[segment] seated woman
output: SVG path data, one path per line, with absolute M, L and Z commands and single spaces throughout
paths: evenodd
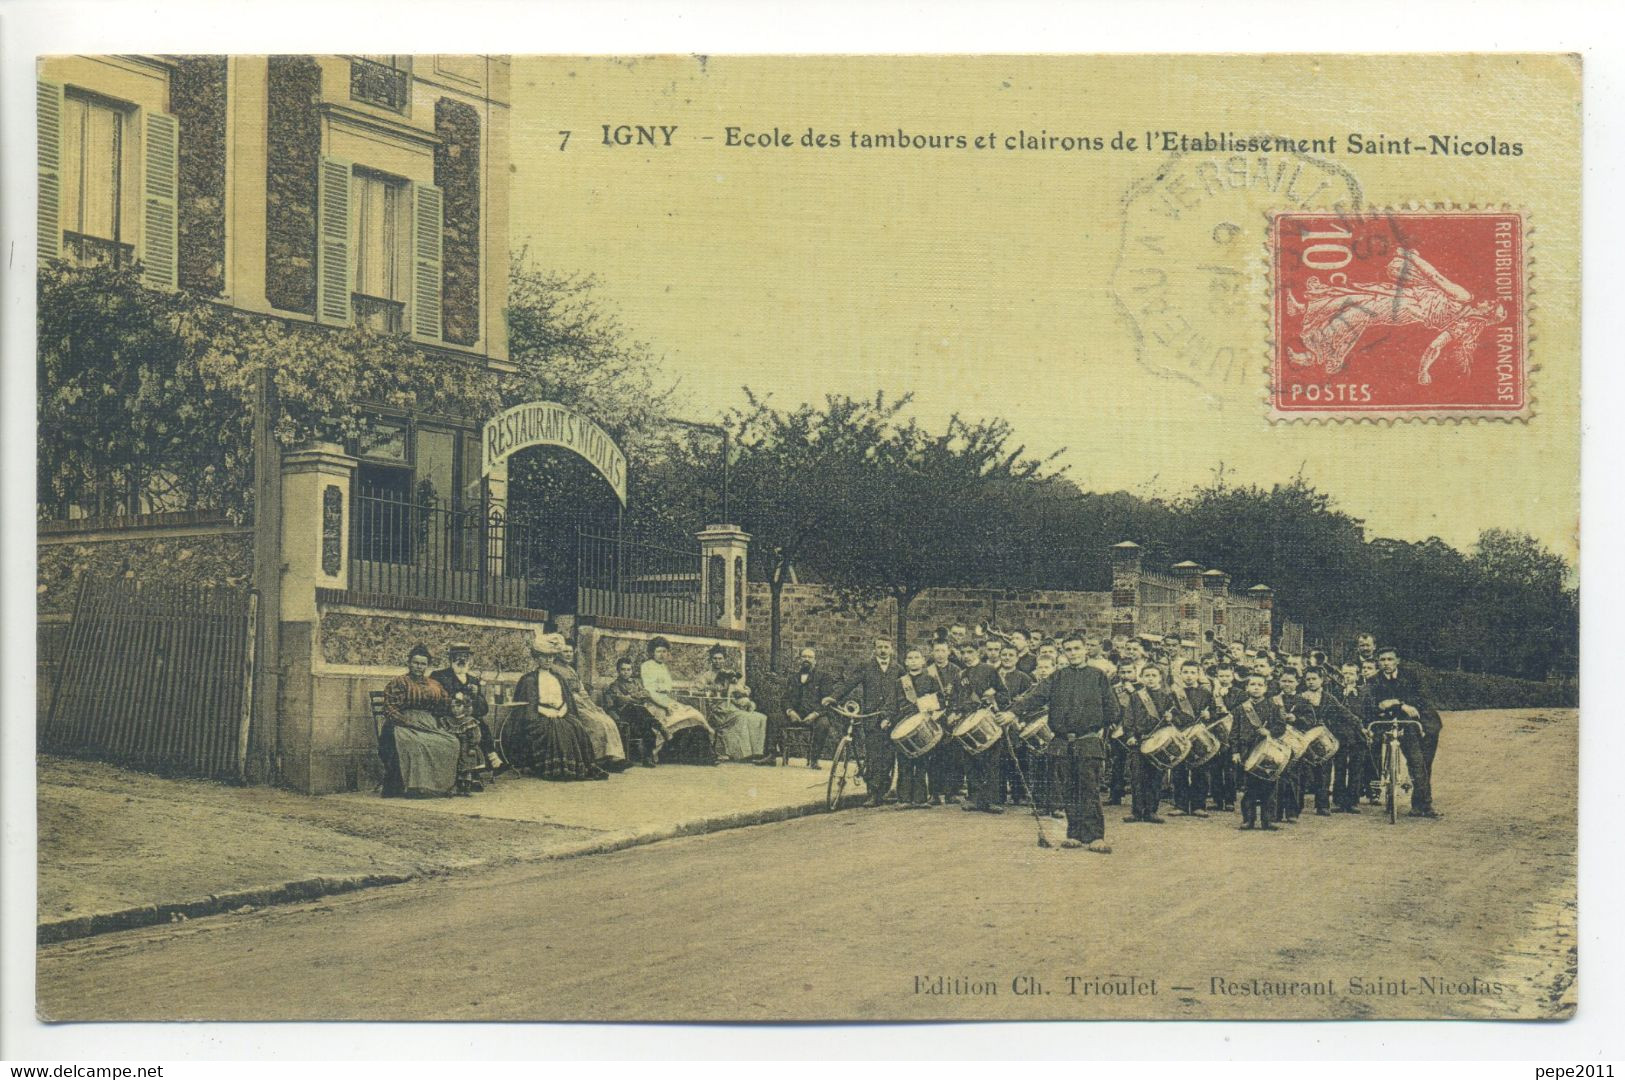
M 514 691 L 513 705 L 521 711 L 509 723 L 518 725 L 522 747 L 518 753 L 509 755 L 511 761 L 535 777 L 551 780 L 606 780 L 609 776 L 596 762 L 596 755 L 586 729 L 575 716 L 573 695 L 555 672 L 555 659 L 566 648 L 562 635 L 538 632 L 531 649 L 537 667 L 520 677 Z
M 576 717 L 587 731 L 593 747 L 596 761 L 607 769 L 616 770 L 624 769 L 627 763 L 625 749 L 616 723 L 585 691 L 582 679 L 575 665 L 574 648 L 566 644 L 564 650 L 550 667 L 570 693 Z
M 641 666 L 640 675 L 643 686 L 650 699 L 664 714 L 656 714 L 668 741 L 667 752 L 668 760 L 679 759 L 715 764 L 715 756 L 712 742 L 715 732 L 700 710 L 674 697 L 676 686 L 668 665 L 671 649 L 669 641 L 662 637 L 654 637 L 648 644 L 648 657 Z
M 426 647 L 418 644 L 408 654 L 408 671 L 386 684 L 383 712 L 384 726 L 379 738 L 379 751 L 385 767 L 383 796 L 407 796 L 454 795 L 461 748 L 457 737 L 443 726 L 449 718 L 450 701 L 441 685 L 427 676 L 431 658 Z
M 755 709 L 742 675 L 728 666 L 729 652 L 719 645 L 709 650 L 707 658 L 710 668 L 699 683 L 699 689 L 716 697 L 711 713 L 713 727 L 718 732 L 719 755 L 726 759 L 771 763 L 765 757 L 767 717 Z

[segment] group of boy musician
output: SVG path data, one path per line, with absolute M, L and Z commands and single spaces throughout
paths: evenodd
M 1432 818 L 1431 773 L 1442 721 L 1393 647 L 1378 649 L 1371 635 L 1361 634 L 1350 660 L 1334 666 L 1318 649 L 1303 657 L 1215 642 L 1200 660 L 1154 639 L 1098 639 L 1077 631 L 1046 640 L 1024 630 L 975 634 L 958 624 L 905 651 L 899 664 L 890 638 L 875 638 L 873 654 L 842 680 L 821 672 L 814 649 L 803 649 L 785 688 L 785 718 L 813 728 L 811 767 L 850 721 L 863 749 L 861 760 L 869 807 L 893 803 L 901 810 L 959 804 L 964 811 L 998 814 L 1011 805 L 1067 820 L 1066 848 L 1106 853 L 1104 807 L 1130 802 L 1124 823 L 1164 824 L 1161 807 L 1168 796 L 1174 816 L 1196 818 L 1240 811 L 1240 829 L 1270 831 L 1297 821 L 1312 802 L 1314 815 L 1359 814 L 1362 795 L 1372 799 L 1379 741 L 1393 724 L 1413 782 L 1410 815 Z M 974 754 L 950 735 L 918 757 L 896 752 L 892 727 L 923 711 L 933 711 L 947 733 L 965 716 L 983 709 L 1014 715 L 1017 722 L 1004 727 L 1001 743 Z M 1277 776 L 1244 767 L 1260 742 L 1325 727 L 1337 741 L 1336 753 L 1317 765 L 1297 755 Z M 1164 768 L 1143 751 L 1147 738 L 1170 725 L 1186 731 L 1199 724 L 1217 737 L 1219 749 L 1207 761 Z M 1047 716 L 1051 739 L 1040 748 L 1017 734 L 1039 716 Z

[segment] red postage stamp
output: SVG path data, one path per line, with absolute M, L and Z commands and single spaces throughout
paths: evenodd
M 1274 216 L 1271 234 L 1274 345 L 1270 408 L 1274 418 L 1357 417 L 1425 418 L 1464 417 L 1516 418 L 1529 414 L 1524 219 L 1516 212 L 1408 211 L 1364 214 L 1281 213 Z

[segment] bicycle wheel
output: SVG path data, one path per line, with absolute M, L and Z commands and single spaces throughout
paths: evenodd
M 827 807 L 829 811 L 837 810 L 846 785 L 851 764 L 851 738 L 843 737 L 834 751 L 827 787 Z
M 1398 755 L 1396 749 L 1390 745 L 1385 750 L 1384 758 L 1385 764 L 1384 775 L 1385 797 L 1385 808 L 1390 824 L 1397 823 L 1397 793 L 1399 781 L 1396 759 Z

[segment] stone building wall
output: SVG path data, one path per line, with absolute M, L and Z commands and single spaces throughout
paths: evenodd
M 275 308 L 307 314 L 315 314 L 317 177 L 322 135 L 318 105 L 321 99 L 321 70 L 314 56 L 271 56 L 268 61 L 266 256 L 266 297 Z
M 68 531 L 41 533 L 37 546 L 37 612 L 42 619 L 54 616 L 66 618 L 72 615 L 80 575 L 89 574 L 101 577 L 123 576 L 143 581 L 191 585 L 244 585 L 252 574 L 253 552 L 250 528 L 214 524 L 210 526 L 123 530 L 118 532 Z
M 479 342 L 480 320 L 480 173 L 481 139 L 479 115 L 471 105 L 442 96 L 435 105 L 435 129 L 440 141 L 435 150 L 434 167 L 435 184 L 443 191 L 442 320 L 445 341 L 470 346 Z
M 227 57 L 221 55 L 178 57 L 171 83 L 171 110 L 179 122 L 178 195 L 178 280 L 181 287 L 208 295 L 219 295 L 225 289 L 225 233 Z

